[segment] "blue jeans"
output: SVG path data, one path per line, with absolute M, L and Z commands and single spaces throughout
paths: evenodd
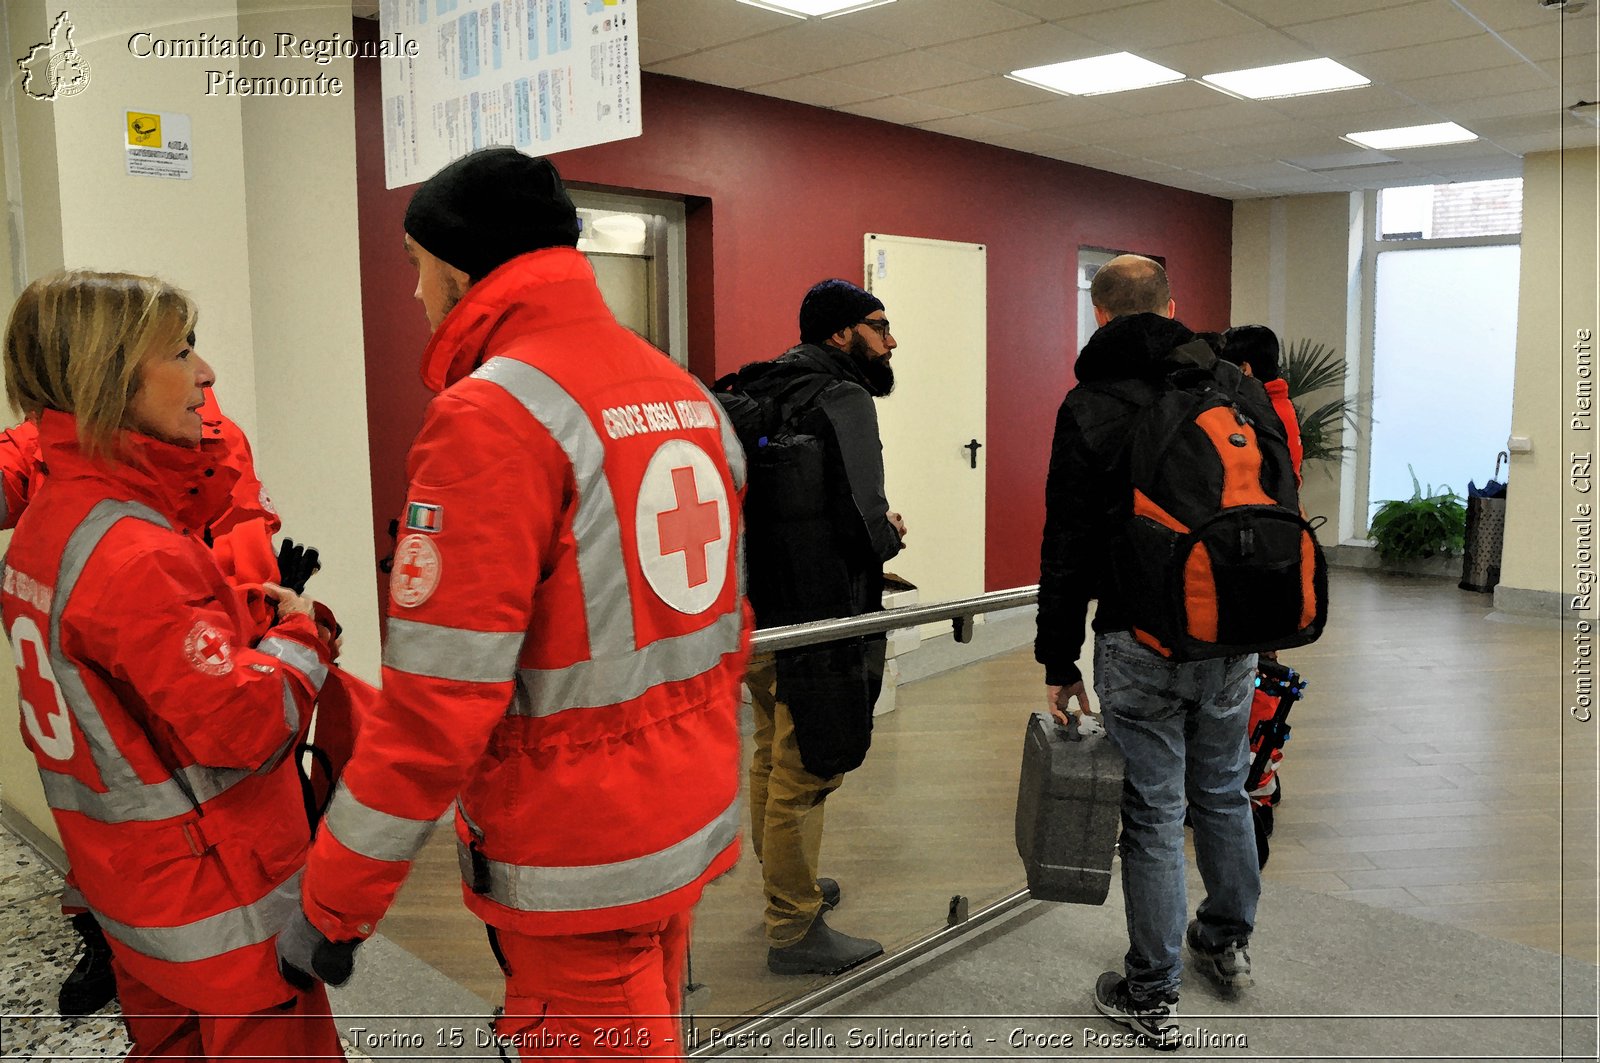
M 1126 759 L 1120 852 L 1129 942 L 1124 971 L 1135 995 L 1176 994 L 1182 979 L 1181 951 L 1187 916 L 1184 826 L 1186 800 L 1206 896 L 1197 913 L 1205 945 L 1219 947 L 1228 942 L 1250 939 L 1261 885 L 1249 800 L 1242 787 L 1250 764 L 1247 729 L 1256 663 L 1256 654 L 1176 664 L 1143 647 L 1127 632 L 1097 634 L 1094 653 L 1095 690 L 1106 729 Z

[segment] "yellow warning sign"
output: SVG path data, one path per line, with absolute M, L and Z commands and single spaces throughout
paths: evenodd
M 127 111 L 128 144 L 133 146 L 160 147 L 162 144 L 160 115 Z

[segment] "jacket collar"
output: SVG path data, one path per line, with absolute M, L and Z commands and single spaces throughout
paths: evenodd
M 611 320 L 610 314 L 595 282 L 593 270 L 586 257 L 574 248 L 558 247 L 531 252 L 508 261 L 470 287 L 434 333 L 424 353 L 420 369 L 424 385 L 439 393 L 474 371 L 500 347 L 497 341 L 506 325 L 515 326 L 505 333 L 508 339 L 588 320 Z
M 857 360 L 845 351 L 828 344 L 800 344 L 786 352 L 780 358 L 795 361 L 809 361 L 822 367 L 832 376 L 857 384 L 870 391 L 865 373 Z
M 1177 347 L 1194 338 L 1194 334 L 1180 322 L 1154 313 L 1139 313 L 1116 318 L 1096 331 L 1085 345 L 1075 365 L 1075 375 L 1079 383 L 1123 379 L 1159 377 L 1176 367 L 1167 363 L 1167 356 Z
M 180 529 L 197 533 L 225 512 L 239 472 L 221 460 L 226 446 L 218 439 L 206 438 L 199 447 L 183 447 L 127 430 L 118 431 L 114 441 L 116 459 L 89 457 L 78 440 L 76 416 L 46 409 L 39 418 L 40 447 L 50 481 L 89 480 L 111 485 L 117 495 L 145 503 L 169 519 Z

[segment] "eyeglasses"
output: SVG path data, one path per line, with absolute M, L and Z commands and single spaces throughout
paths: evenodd
M 887 336 L 890 332 L 890 321 L 886 318 L 880 319 L 864 319 L 857 324 L 868 326 L 878 332 L 881 337 Z

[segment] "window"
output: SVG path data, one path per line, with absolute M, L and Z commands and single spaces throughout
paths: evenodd
M 1522 179 L 1510 179 L 1385 189 L 1378 193 L 1378 239 L 1382 241 L 1399 240 L 1433 240 L 1520 234 L 1522 225 Z

